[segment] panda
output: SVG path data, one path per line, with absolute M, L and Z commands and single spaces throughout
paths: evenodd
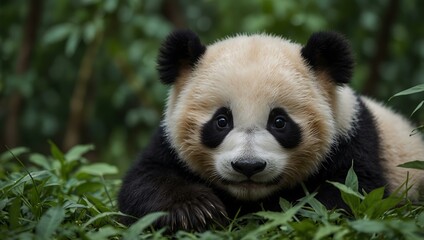
M 384 185 L 386 197 L 407 179 L 407 170 L 397 167 L 400 163 L 415 160 L 424 160 L 424 141 L 418 134 L 410 136 L 413 127 L 403 117 L 373 100 L 356 93 L 347 85 L 351 79 L 354 62 L 348 41 L 336 32 L 319 32 L 312 34 L 304 46 L 283 38 L 266 34 L 238 35 L 218 41 L 208 46 L 203 45 L 196 34 L 189 30 L 177 30 L 169 35 L 160 48 L 157 67 L 161 82 L 171 86 L 162 123 L 152 138 L 151 142 L 124 178 L 118 197 L 119 211 L 135 217 L 122 220 L 128 225 L 148 213 L 163 211 L 169 213 L 156 221 L 156 227 L 167 227 L 170 231 L 187 230 L 202 231 L 212 226 L 225 225 L 232 217 L 262 210 L 280 211 L 279 198 L 295 201 L 305 195 L 304 185 L 309 192 L 317 192 L 316 198 L 328 208 L 347 208 L 341 198 L 340 192 L 326 181 L 343 182 L 352 163 L 359 180 L 359 188 L 367 192 Z M 424 184 L 424 174 L 408 169 L 411 188 L 408 192 L 410 199 L 417 199 L 420 190 Z

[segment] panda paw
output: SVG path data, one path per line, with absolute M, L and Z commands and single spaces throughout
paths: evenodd
M 184 201 L 180 201 L 173 204 L 170 207 L 168 211 L 168 215 L 161 218 L 156 223 L 157 227 L 167 227 L 170 232 L 175 232 L 179 230 L 192 231 L 196 231 L 200 232 L 205 230 L 212 226 L 225 226 L 228 219 L 224 206 L 219 198 L 212 193 L 208 194 L 201 194 L 193 198 L 188 199 Z

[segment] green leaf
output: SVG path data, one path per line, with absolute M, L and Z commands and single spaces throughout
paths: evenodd
M 359 188 L 358 185 L 358 179 L 353 167 L 353 162 L 352 160 L 352 165 L 348 171 L 345 181 L 345 185 L 350 188 L 356 192 L 358 192 Z
M 11 229 L 15 229 L 20 226 L 19 221 L 19 219 L 21 215 L 21 206 L 22 202 L 20 197 L 16 197 L 12 202 L 11 206 L 9 208 L 9 224 Z
M 312 239 L 317 240 L 322 239 L 328 236 L 336 233 L 340 231 L 342 228 L 341 226 L 331 225 L 327 224 L 323 226 L 320 226 L 316 232 L 314 238 Z
M 292 203 L 291 203 L 285 199 L 284 198 L 280 198 L 279 203 L 280 206 L 283 211 L 287 211 L 289 209 L 293 207 Z
M 357 216 L 358 212 L 358 208 L 360 204 L 360 200 L 365 198 L 365 197 L 358 192 L 347 186 L 337 182 L 326 181 L 331 184 L 337 188 L 341 191 L 341 196 L 343 200 L 349 207 L 351 209 L 355 216 Z
M 411 118 L 416 111 L 417 111 L 423 106 L 424 102 L 424 101 L 421 101 L 413 111 L 410 116 Z
M 398 167 L 414 169 L 424 170 L 424 161 L 417 160 L 415 161 L 408 162 L 398 165 Z
M 379 217 L 389 210 L 395 208 L 401 201 L 402 203 L 403 198 L 396 195 L 392 195 L 378 202 L 380 204 L 375 204 L 374 217 L 377 218 Z
M 364 200 L 362 201 L 361 205 L 365 207 L 365 209 L 366 209 L 374 205 L 374 204 L 378 204 L 383 198 L 384 196 L 384 192 L 385 188 L 384 187 L 380 187 L 380 188 L 375 189 L 364 196 Z
M 390 219 L 385 221 L 387 227 L 390 228 L 393 232 L 400 233 L 402 234 L 404 238 L 402 239 L 415 240 L 422 240 L 423 238 L 423 233 L 424 235 L 423 229 L 421 229 L 417 226 L 415 221 L 402 219 L 398 218 L 400 219 Z
M 6 150 L 5 152 L 0 155 L 0 161 L 2 162 L 10 160 L 23 154 L 29 152 L 29 148 L 23 147 L 17 147 L 15 148 Z
M 276 212 L 264 211 L 255 213 L 255 215 L 260 216 L 271 221 L 263 224 L 249 232 L 241 239 L 257 239 L 261 234 L 270 230 L 280 225 L 287 224 L 287 222 L 291 220 L 300 209 L 313 198 L 317 194 L 313 193 L 313 194 L 308 195 L 300 200 L 296 205 L 284 212 Z
M 47 210 L 38 223 L 35 230 L 36 230 L 36 238 L 39 239 L 52 239 L 52 236 L 56 230 L 60 225 L 64 219 L 65 217 L 65 210 L 61 207 L 57 206 L 59 207 L 53 207 Z
M 389 102 L 392 98 L 400 96 L 408 95 L 421 92 L 424 92 L 424 84 L 420 84 L 420 85 L 415 86 L 400 92 L 392 96 L 389 100 Z
M 86 195 L 86 199 L 92 206 L 93 207 L 100 212 L 108 212 L 109 210 L 108 206 L 107 208 L 104 202 L 102 202 L 102 199 L 95 197 L 91 195 Z
M 77 177 L 81 177 L 84 174 L 88 174 L 94 176 L 101 176 L 111 174 L 116 174 L 119 172 L 118 171 L 117 167 L 106 163 L 94 163 L 94 164 L 82 166 L 76 173 Z
M 79 145 L 75 146 L 68 151 L 65 155 L 65 159 L 69 161 L 80 159 L 84 154 L 95 149 L 94 145 L 90 144 L 86 145 Z
M 22 178 L 21 182 L 23 183 L 34 180 L 41 180 L 46 179 L 51 177 L 51 172 L 47 170 L 44 170 L 40 171 L 30 172 L 30 174 L 28 174 L 23 178 Z
M 10 198 L 9 200 L 6 196 L 6 198 L 0 200 L 0 211 L 2 211 L 7 205 L 10 201 Z
M 88 226 L 92 224 L 96 221 L 106 217 L 113 216 L 125 216 L 125 214 L 118 212 L 105 212 L 101 213 L 92 218 L 83 225 L 83 228 L 87 228 Z
M 43 168 L 44 169 L 48 170 L 52 169 L 51 163 L 50 162 L 47 157 L 43 155 L 38 153 L 34 153 L 29 156 L 29 161 Z
M 417 219 L 416 222 L 417 220 L 417 225 L 424 229 L 424 211 L 422 212 L 418 215 L 416 219 Z
M 81 36 L 79 29 L 75 28 L 71 33 L 68 39 L 67 40 L 65 50 L 65 55 L 69 57 L 73 55 L 77 47 L 80 40 L 80 36 Z
M 109 13 L 114 12 L 118 5 L 118 0 L 109 0 L 105 2 L 103 6 L 105 11 Z
M 343 228 L 341 229 L 333 235 L 332 239 L 336 240 L 340 240 L 349 239 L 345 236 L 350 233 L 350 230 L 347 228 Z
M 59 160 L 62 166 L 63 167 L 65 163 L 65 158 L 63 152 L 58 148 L 56 144 L 49 140 L 48 143 L 49 141 L 50 146 L 50 150 L 52 155 L 55 159 Z
M 93 22 L 89 22 L 84 26 L 83 35 L 85 43 L 89 43 L 93 40 L 95 36 L 97 31 L 96 26 L 97 25 Z
M 421 125 L 412 130 L 412 133 L 411 131 L 410 136 L 412 136 L 416 134 L 420 131 L 424 130 L 424 125 Z
M 396 195 L 392 195 L 386 198 L 384 198 L 384 192 L 385 188 L 381 187 L 372 191 L 365 196 L 364 201 L 360 204 L 360 208 L 368 218 L 372 218 L 371 219 L 380 217 L 383 213 L 396 206 L 402 199 L 402 198 Z
M 161 217 L 166 215 L 166 213 L 162 212 L 157 212 L 149 214 L 140 219 L 129 228 L 123 234 L 123 240 L 127 239 L 131 240 L 134 239 L 138 239 L 139 234 L 153 223 L 158 219 Z
M 73 24 L 65 23 L 64 24 L 60 24 L 53 27 L 48 30 L 44 35 L 43 41 L 45 44 L 49 44 L 53 43 L 58 42 L 65 39 L 71 32 L 74 28 Z
M 364 199 L 364 196 L 360 194 L 360 193 L 345 185 L 338 182 L 326 181 L 331 184 L 340 190 L 340 191 L 345 193 L 356 197 L 360 199 Z
M 309 238 L 313 238 L 312 237 L 315 233 L 316 232 L 318 227 L 319 227 L 316 222 L 311 219 L 307 218 L 300 222 L 296 222 L 290 223 L 290 226 L 296 231 L 302 233 L 303 236 L 309 235 Z
M 386 226 L 384 222 L 379 221 L 371 220 L 360 219 L 355 221 L 349 222 L 349 225 L 354 229 L 359 232 L 372 234 L 375 233 L 380 233 L 389 230 Z
M 67 210 L 70 209 L 76 209 L 80 208 L 84 209 L 88 208 L 88 206 L 74 202 L 70 200 L 64 203 L 63 208 Z
M 41 170 L 43 171 L 39 171 L 31 172 L 29 176 L 29 174 L 27 174 L 18 179 L 10 181 L 6 184 L 2 186 L 1 187 L 0 189 L 4 191 L 8 191 L 11 188 L 16 188 L 20 186 L 29 181 L 36 180 L 40 180 L 47 179 L 52 176 L 50 172 L 46 170 Z
M 91 231 L 87 233 L 88 240 L 89 239 L 98 240 L 102 240 L 102 239 L 106 240 L 111 239 L 116 239 L 118 238 L 113 238 L 121 233 L 121 229 L 117 229 L 111 226 L 104 226 L 106 227 L 99 228 L 99 229 L 95 231 Z
M 328 218 L 328 211 L 327 209 L 321 202 L 314 198 L 311 198 L 308 203 L 313 209 L 320 217 Z
M 89 192 L 95 192 L 100 190 L 104 188 L 104 186 L 102 183 L 96 182 L 84 182 L 76 187 L 76 189 L 75 189 L 77 194 L 85 194 Z

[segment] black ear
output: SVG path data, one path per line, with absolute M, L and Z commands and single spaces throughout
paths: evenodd
M 170 34 L 162 44 L 161 48 L 160 48 L 157 62 L 158 66 L 157 67 L 161 81 L 165 84 L 173 84 L 180 73 L 182 69 L 192 68 L 204 53 L 206 51 L 206 47 L 201 43 L 197 35 L 193 32 L 189 30 L 177 30 Z
M 311 67 L 315 71 L 319 72 L 320 71 L 326 72 L 332 79 L 335 83 L 340 84 L 349 83 L 352 76 L 354 62 L 349 42 L 340 34 L 333 32 L 316 32 L 310 37 L 306 45 L 302 48 L 301 52 L 302 56 Z

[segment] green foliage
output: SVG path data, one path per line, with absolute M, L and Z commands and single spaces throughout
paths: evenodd
M 32 153 L 26 148 L 11 149 L 0 155 L 1 166 L 3 174 L 0 179 L 0 233 L 3 239 L 138 239 L 170 239 L 163 229 L 156 231 L 149 226 L 164 213 L 154 213 L 147 215 L 128 228 L 120 224 L 117 219 L 124 215 L 116 210 L 116 194 L 120 181 L 113 177 L 118 172 L 115 166 L 102 163 L 88 163 L 84 156 L 88 152 L 93 150 L 93 145 L 79 145 L 64 153 L 50 141 L 50 156 Z M 281 198 L 280 203 L 283 212 L 263 211 L 234 219 L 226 229 L 215 229 L 200 233 L 179 231 L 173 237 L 177 239 L 332 239 L 384 239 L 389 238 L 422 239 L 424 235 L 424 205 L 413 205 L 408 201 L 401 202 L 405 196 L 397 192 L 387 198 L 383 198 L 384 188 L 377 189 L 367 194 L 358 189 L 358 178 L 351 167 L 344 184 L 332 182 L 340 191 L 352 214 L 339 209 L 327 210 L 315 197 L 315 193 L 310 194 L 293 204 Z
M 389 100 L 390 100 L 395 97 L 402 96 L 406 96 L 424 92 L 424 84 L 419 84 L 421 85 L 418 85 L 402 91 L 392 96 Z M 405 166 L 401 166 L 403 167 L 407 167 L 414 168 L 413 166 L 418 169 L 423 169 L 423 167 L 424 161 L 421 161 L 421 164 L 418 160 L 416 163 L 412 164 L 408 164 Z M 415 107 L 416 108 L 412 111 L 411 116 L 415 114 L 419 109 L 421 109 L 424 104 L 424 100 L 423 100 Z M 423 124 L 414 129 L 413 131 L 410 135 L 418 133 L 416 132 L 424 129 L 424 124 Z M 424 111 L 420 111 L 423 112 L 424 112 Z
M 415 86 L 408 89 L 402 91 L 396 94 L 389 99 L 389 100 L 394 97 L 409 95 L 417 93 L 424 92 L 424 84 L 420 84 L 420 85 Z
M 424 161 L 420 161 L 416 160 L 417 161 L 413 161 L 402 164 L 399 165 L 399 167 L 415 169 L 424 170 Z
M 403 200 L 404 196 L 398 193 L 400 192 L 396 190 L 393 194 L 386 198 L 384 198 L 384 187 L 378 188 L 368 193 L 360 193 L 361 190 L 358 187 L 358 180 L 352 166 L 349 171 L 346 180 L 345 184 L 341 184 L 336 182 L 328 182 L 340 190 L 343 201 L 348 205 L 350 209 L 353 214 L 357 219 L 364 218 L 373 219 L 378 218 L 386 212 L 399 204 Z
M 126 232 L 125 228 L 118 223 L 114 217 L 123 215 L 115 211 L 115 193 L 120 181 L 115 179 L 105 179 L 104 176 L 117 173 L 117 167 L 103 163 L 97 163 L 89 164 L 83 155 L 93 149 L 93 145 L 86 145 L 76 146 L 64 155 L 54 143 L 50 142 L 51 156 L 46 156 L 35 153 L 31 153 L 25 148 L 17 148 L 6 151 L 0 156 L 2 173 L 0 184 L 0 194 L 1 198 L 0 205 L 0 233 L 3 239 L 18 239 L 22 238 L 41 239 L 49 239 L 58 237 L 73 238 L 92 235 L 102 226 L 106 225 L 115 230 L 112 234 L 117 236 Z M 25 157 L 25 165 L 20 158 Z

